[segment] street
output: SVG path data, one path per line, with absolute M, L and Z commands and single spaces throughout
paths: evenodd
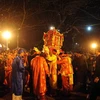
M 61 91 L 57 91 L 57 95 L 54 97 L 52 97 L 47 94 L 46 95 L 47 100 L 86 100 L 87 93 L 86 95 L 86 93 L 78 92 L 71 92 L 70 95 L 64 96 L 66 95 L 63 95 Z M 0 100 L 12 100 L 11 97 L 12 97 L 11 94 L 10 90 L 8 89 L 4 86 L 5 87 L 0 87 Z M 37 100 L 35 97 L 30 95 L 29 92 L 24 92 L 23 95 L 23 100 Z M 97 100 L 100 100 L 100 98 L 99 96 Z
M 70 95 L 72 96 L 67 97 L 63 96 L 64 97 L 60 96 L 54 97 L 46 96 L 47 100 L 67 100 L 65 99 L 70 100 L 87 100 L 85 98 L 87 97 L 85 95 L 77 94 L 79 95 L 75 94 Z M 7 94 L 1 98 L 0 99 L 1 100 L 11 100 L 11 93 L 9 93 Z M 33 97 L 28 95 L 25 96 L 24 94 L 23 99 L 24 100 L 37 100 Z M 99 98 L 98 100 L 100 100 Z
M 46 95 L 47 100 L 67 100 L 65 99 L 70 100 L 85 100 L 86 96 L 86 94 L 73 92 L 69 95 L 67 96 L 61 94 L 63 93 L 59 92 L 58 91 L 57 95 L 58 96 L 52 97 L 48 95 Z M 11 100 L 11 92 L 9 90 L 5 89 L 0 89 L 0 100 Z M 33 96 L 31 96 L 28 92 L 24 92 L 26 93 L 23 93 L 23 100 L 35 100 L 37 99 Z M 100 100 L 99 98 L 98 100 Z
M 70 96 L 68 97 L 57 95 L 59 96 L 55 97 L 46 96 L 47 100 L 86 100 L 86 94 L 80 93 L 78 93 L 72 92 Z M 7 94 L 1 98 L 0 99 L 1 100 L 11 100 L 11 93 L 9 93 Z M 35 97 L 29 96 L 27 93 L 26 97 L 24 94 L 23 99 L 24 100 L 38 100 L 34 98 Z M 100 97 L 98 97 L 97 100 L 100 100 Z

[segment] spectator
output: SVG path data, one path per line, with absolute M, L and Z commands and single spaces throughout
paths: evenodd
M 72 63 L 74 71 L 74 91 L 81 92 L 85 92 L 86 91 L 86 87 L 87 75 L 87 64 L 86 59 L 84 55 L 85 54 L 83 54 L 80 52 L 76 52 L 73 60 L 72 59 Z
M 93 82 L 91 86 L 90 94 L 89 95 L 89 99 L 87 95 L 87 99 L 90 100 L 96 100 L 98 95 L 100 95 L 100 51 L 98 51 L 97 54 L 96 61 L 96 65 L 95 69 Z

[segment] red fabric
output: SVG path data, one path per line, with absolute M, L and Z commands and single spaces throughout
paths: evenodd
M 69 64 L 69 59 L 66 57 L 61 58 L 63 59 L 56 61 L 58 62 L 56 63 L 61 65 L 61 70 L 60 68 L 61 73 L 63 73 L 65 75 L 72 74 L 72 71 L 70 67 L 71 67 L 70 62 Z
M 69 77 L 67 76 L 62 76 L 62 86 L 64 91 L 68 91 L 69 89 Z
M 39 94 L 45 95 L 46 89 L 46 74 L 50 73 L 49 72 L 48 67 L 46 60 L 42 57 L 40 56 L 36 56 L 36 57 L 32 59 L 31 63 L 33 72 L 33 89 L 34 91 L 33 92 L 37 95 L 41 95 Z

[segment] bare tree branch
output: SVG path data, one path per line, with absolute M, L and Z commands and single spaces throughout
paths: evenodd
M 21 23 L 20 28 L 21 29 L 25 20 L 26 11 L 25 8 L 25 0 L 23 0 L 23 18 Z

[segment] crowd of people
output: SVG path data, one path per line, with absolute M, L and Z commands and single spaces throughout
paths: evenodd
M 61 91 L 64 95 L 68 95 L 71 91 L 79 92 L 77 91 L 88 91 L 87 99 L 90 100 L 96 100 L 97 97 L 99 92 L 96 91 L 99 90 L 100 90 L 100 80 L 99 82 L 100 74 L 100 67 L 99 69 L 100 63 L 100 54 L 99 50 L 95 55 L 88 54 L 84 54 L 80 51 L 79 51 L 72 53 L 66 53 L 63 51 L 62 51 L 58 54 L 56 49 L 51 48 L 49 51 L 49 53 L 41 51 L 40 51 L 36 48 L 29 51 L 25 51 L 27 50 L 20 48 L 10 51 L 5 51 L 0 53 L 0 85 L 4 85 L 3 84 L 8 86 L 12 93 L 12 100 L 22 100 L 22 95 L 25 90 L 25 89 L 31 94 L 35 97 L 40 100 L 46 100 L 46 99 L 45 95 L 56 96 L 57 94 L 57 90 Z

